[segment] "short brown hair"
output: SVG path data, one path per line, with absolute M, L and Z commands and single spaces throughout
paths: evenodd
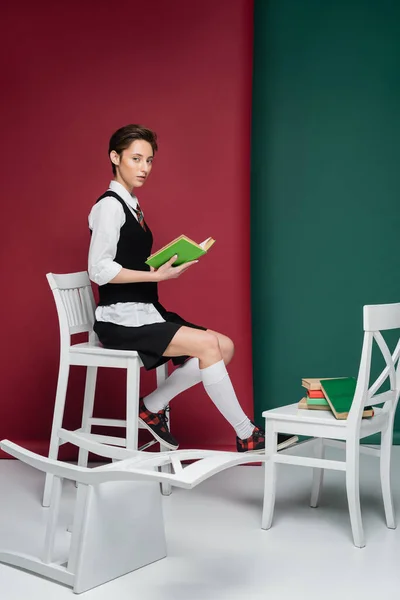
M 144 140 L 151 144 L 154 154 L 158 149 L 156 133 L 151 130 L 136 124 L 131 124 L 119 128 L 110 138 L 108 154 L 114 151 L 121 155 L 124 150 L 129 147 L 134 140 Z M 112 163 L 113 174 L 116 175 L 116 166 Z

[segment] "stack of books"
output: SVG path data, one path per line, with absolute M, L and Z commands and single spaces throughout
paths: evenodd
M 305 396 L 300 400 L 299 405 L 300 409 L 331 411 L 337 419 L 346 419 L 350 410 L 354 396 L 356 387 L 356 379 L 353 377 L 343 377 L 339 378 L 302 378 L 302 385 L 307 391 Z M 373 417 L 374 413 L 373 407 L 364 407 L 363 418 Z

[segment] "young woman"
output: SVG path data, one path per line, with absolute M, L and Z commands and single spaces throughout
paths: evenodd
M 128 125 L 116 131 L 109 141 L 109 155 L 114 177 L 107 191 L 97 201 L 89 214 L 89 226 L 92 233 L 89 254 L 89 276 L 99 287 L 99 298 L 94 329 L 104 347 L 137 351 L 146 369 L 152 369 L 171 359 L 175 365 L 180 365 L 161 386 L 140 401 L 139 421 L 165 446 L 175 450 L 179 445 L 168 429 L 166 410 L 168 403 L 181 392 L 201 382 L 212 401 L 235 430 L 238 452 L 262 452 L 265 447 L 265 435 L 263 430 L 252 423 L 243 411 L 238 401 L 226 368 L 234 353 L 233 343 L 227 336 L 186 321 L 175 313 L 167 311 L 158 301 L 157 286 L 159 282 L 177 278 L 194 265 L 197 261 L 174 267 L 175 256 L 156 271 L 144 263 L 152 251 L 152 234 L 133 191 L 142 187 L 150 174 L 157 143 L 156 133 L 137 125 Z M 279 435 L 279 448 L 286 447 L 296 441 L 295 437 Z

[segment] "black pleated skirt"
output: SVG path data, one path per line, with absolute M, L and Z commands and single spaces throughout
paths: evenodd
M 188 322 L 177 314 L 166 310 L 162 305 L 158 303 L 153 304 L 166 322 L 157 323 L 134 327 L 128 327 L 107 322 L 99 321 L 95 321 L 94 326 L 94 330 L 103 346 L 109 348 L 121 350 L 133 350 L 137 351 L 141 359 L 146 370 L 151 370 L 161 365 L 170 360 L 176 365 L 181 365 L 190 357 L 186 356 L 179 356 L 171 358 L 162 356 L 178 330 L 183 326 L 204 330 L 208 328 Z

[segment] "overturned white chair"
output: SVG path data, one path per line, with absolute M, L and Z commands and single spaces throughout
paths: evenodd
M 277 463 L 313 467 L 313 479 L 310 506 L 317 507 L 321 490 L 324 469 L 342 470 L 346 475 L 346 486 L 353 539 L 356 547 L 365 547 L 365 542 L 361 516 L 359 481 L 359 464 L 360 452 L 380 458 L 380 477 L 387 527 L 391 529 L 396 528 L 390 480 L 390 473 L 394 418 L 400 392 L 400 341 L 397 336 L 398 341 L 392 355 L 380 331 L 400 329 L 400 303 L 392 304 L 364 306 L 364 339 L 355 394 L 347 420 L 336 420 L 333 413 L 298 409 L 297 403 L 265 411 L 263 415 L 266 420 L 266 453 L 264 503 L 262 522 L 262 528 L 269 529 L 272 523 L 275 500 L 276 476 L 276 467 Z M 310 444 L 314 445 L 314 457 L 285 455 L 277 452 L 277 432 L 314 437 L 304 445 Z M 374 383 L 370 385 L 371 364 L 374 339 L 386 365 Z M 324 459 L 325 446 L 329 445 L 343 447 L 346 451 L 345 461 Z M 381 433 L 381 447 L 377 448 L 361 445 L 361 439 L 377 433 Z M 364 406 L 374 406 L 375 416 L 362 420 Z M 377 393 L 388 378 L 391 389 Z
M 86 377 L 81 426 L 75 433 L 79 433 L 81 439 L 90 439 L 118 446 L 123 446 L 133 450 L 138 449 L 138 414 L 140 369 L 143 365 L 137 352 L 110 349 L 102 347 L 93 331 L 95 303 L 88 273 L 84 271 L 75 273 L 63 274 L 48 273 L 46 276 L 54 297 L 58 316 L 60 335 L 60 362 L 49 450 L 49 458 L 58 459 L 59 447 L 67 441 L 60 436 L 62 426 L 70 367 L 75 365 L 86 366 Z M 94 418 L 93 414 L 97 372 L 99 367 L 120 368 L 127 370 L 126 401 L 126 419 Z M 121 437 L 100 435 L 90 432 L 93 426 L 126 428 L 126 437 Z M 46 477 L 43 499 L 43 506 L 49 506 L 53 476 L 49 473 Z M 158 386 L 168 377 L 167 364 L 157 368 L 156 377 Z M 71 336 L 79 333 L 88 333 L 88 341 L 71 345 Z M 79 466 L 87 466 L 88 452 L 80 447 L 78 462 Z M 170 485 L 163 483 L 162 488 L 163 495 L 168 495 L 171 491 Z M 144 449 L 157 442 L 153 440 L 140 449 Z M 167 450 L 161 444 L 160 451 Z
M 119 461 L 90 469 L 42 457 L 22 448 L 7 440 L 0 441 L 0 449 L 54 478 L 52 489 L 51 505 L 48 510 L 47 523 L 42 554 L 38 557 L 8 550 L 2 547 L 3 542 L 0 535 L 0 562 L 27 570 L 70 586 L 75 593 L 81 593 L 165 557 L 167 553 L 159 483 L 191 489 L 209 477 L 229 467 L 261 460 L 259 455 L 194 450 L 159 453 L 149 453 L 113 447 L 90 440 L 78 440 L 76 433 L 60 431 L 73 443 L 77 440 L 85 450 L 113 458 L 117 457 Z M 54 559 L 56 536 L 61 533 L 58 524 L 63 483 L 65 479 L 79 482 L 73 513 L 73 525 L 69 547 L 60 559 Z M 173 472 L 158 472 L 164 466 L 172 467 Z M 186 468 L 181 461 L 192 461 Z

